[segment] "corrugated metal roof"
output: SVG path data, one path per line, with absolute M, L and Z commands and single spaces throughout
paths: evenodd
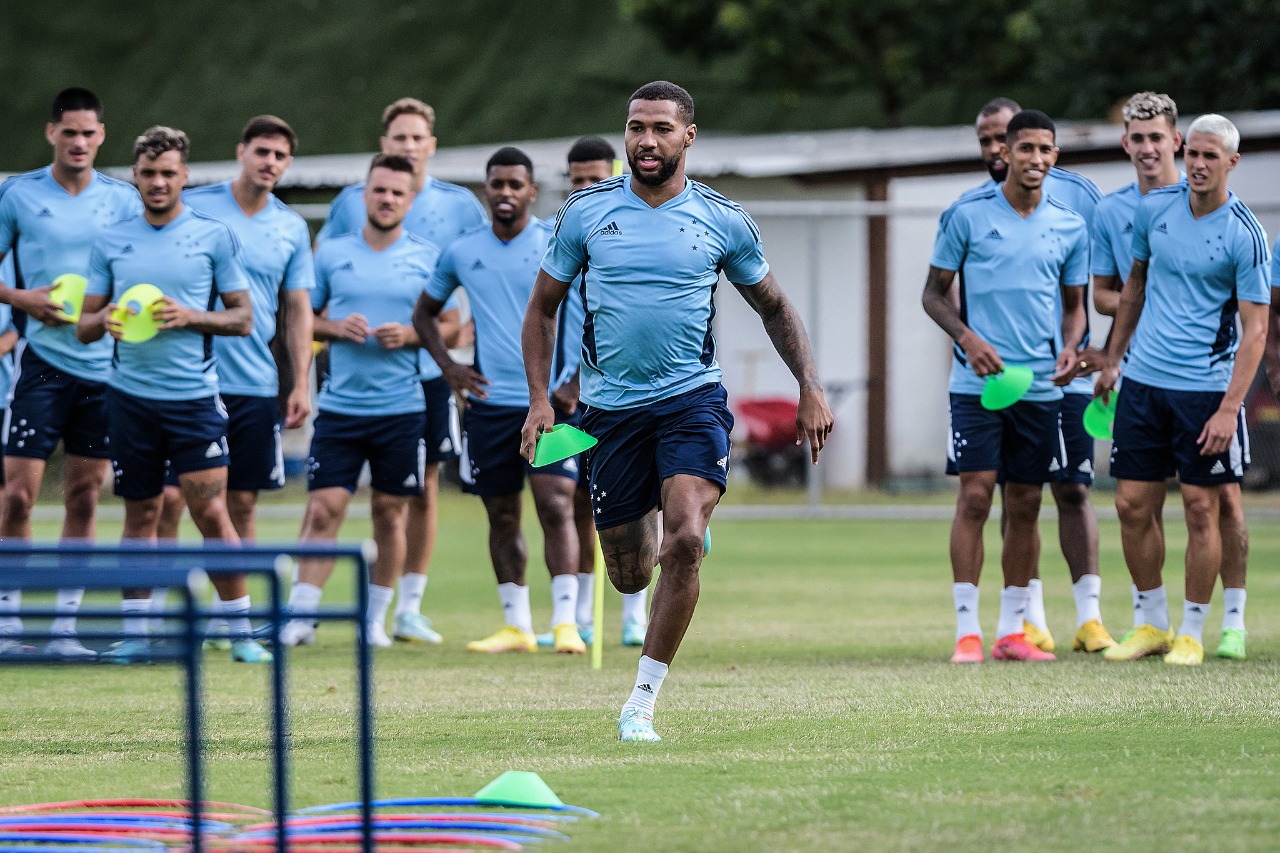
M 826 174 L 936 166 L 958 163 L 970 169 L 975 155 L 974 129 L 968 125 L 937 128 L 910 128 L 886 130 L 854 129 L 777 134 L 735 135 L 701 134 L 688 154 L 688 174 L 698 178 L 737 176 L 748 178 L 817 177 Z M 363 180 L 373 152 L 355 154 L 298 156 L 280 184 L 281 188 L 336 189 Z M 431 175 L 452 182 L 475 185 L 483 182 L 484 164 L 501 143 L 440 148 L 430 162 Z M 1116 152 L 1123 128 L 1116 124 L 1063 121 L 1058 127 L 1058 142 L 1064 153 Z M 564 156 L 577 137 L 509 143 L 525 151 L 533 161 L 539 182 L 550 189 L 564 184 Z M 1245 142 L 1280 144 L 1280 110 L 1230 114 Z M 235 160 L 191 164 L 191 185 L 230 180 L 240 172 Z M 104 169 L 107 173 L 128 179 L 128 167 Z M 621 152 L 621 136 L 606 137 Z M 1179 123 L 1185 129 L 1191 122 L 1187 119 Z

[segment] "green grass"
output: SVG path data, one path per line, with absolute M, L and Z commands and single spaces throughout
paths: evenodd
M 497 627 L 499 613 L 484 547 L 483 515 L 477 502 L 449 494 L 443 504 L 440 547 L 427 596 L 429 613 L 447 639 L 443 648 L 395 648 L 377 652 L 378 793 L 382 796 L 469 795 L 506 769 L 536 770 L 565 801 L 597 809 L 603 818 L 572 825 L 570 850 L 1042 849 L 1274 849 L 1280 834 L 1280 679 L 1279 576 L 1268 569 L 1280 559 L 1280 523 L 1254 523 L 1249 607 L 1250 661 L 1174 670 L 1158 662 L 1118 665 L 1066 651 L 1054 665 L 953 668 L 946 663 L 953 635 L 945 522 L 717 521 L 697 616 L 659 700 L 658 727 L 666 741 L 653 747 L 617 743 L 615 713 L 632 685 L 636 652 L 617 645 L 617 598 L 611 594 L 604 669 L 593 672 L 581 658 L 467 656 L 462 644 Z M 0 805 L 82 796 L 182 796 L 181 677 L 172 667 L 0 669 Z M 329 626 L 317 646 L 293 653 L 290 672 L 295 806 L 349 799 L 355 792 L 350 631 Z M 231 665 L 219 655 L 207 658 L 210 798 L 269 806 L 266 671 Z M 1114 523 L 1103 523 L 1104 616 L 1116 634 L 1128 627 L 1128 588 Z M 1044 567 L 1051 624 L 1061 647 L 1069 643 L 1074 613 L 1065 569 L 1046 527 Z M 996 541 L 990 539 L 982 624 L 991 638 L 997 613 Z M 1184 533 L 1172 523 L 1168 581 L 1176 618 Z M 530 574 L 537 624 L 550 615 L 545 573 L 537 559 Z M 263 540 L 290 539 L 297 522 L 266 524 Z M 1206 632 L 1212 649 L 1222 609 L 1218 601 Z M 367 523 L 352 521 L 343 538 L 363 537 Z

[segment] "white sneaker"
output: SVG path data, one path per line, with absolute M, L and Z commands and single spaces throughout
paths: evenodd
M 97 658 L 97 652 L 87 648 L 74 636 L 66 636 L 50 640 L 43 649 L 46 654 L 56 655 L 66 658 Z
M 385 628 L 381 623 L 375 623 L 371 622 L 366 624 L 368 644 L 374 647 L 386 648 L 394 645 L 391 639 L 387 634 Z
M 314 644 L 316 639 L 316 626 L 306 621 L 295 619 L 290 621 L 280 630 L 279 641 L 281 645 L 290 647 Z
M 36 653 L 36 648 L 28 644 L 9 638 L 0 638 L 0 656 L 12 656 Z

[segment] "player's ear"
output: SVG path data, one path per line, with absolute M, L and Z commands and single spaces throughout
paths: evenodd
M 692 145 L 697 135 L 697 125 L 691 122 L 686 128 L 685 137 L 685 146 L 686 148 Z

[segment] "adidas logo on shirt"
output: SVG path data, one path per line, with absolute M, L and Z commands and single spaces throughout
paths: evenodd
M 1155 226 L 1155 230 L 1162 233 L 1168 233 L 1167 224 L 1164 222 L 1160 222 Z
M 52 212 L 46 207 L 39 212 L 38 217 L 44 218 L 53 216 Z
M 221 456 L 223 452 L 221 445 L 217 442 L 212 442 L 206 450 L 205 454 L 205 458 L 210 459 Z
M 617 222 L 611 220 L 610 223 L 598 231 L 596 235 L 603 236 L 621 236 L 623 233 L 616 223 Z
M 1128 234 L 1132 233 L 1133 227 L 1131 222 L 1125 224 L 1123 231 L 1124 234 Z
M 1212 475 L 1219 475 L 1225 473 L 1226 469 L 1222 461 L 1218 459 L 1211 468 L 1209 472 Z
M 347 261 L 342 264 L 336 268 L 336 271 L 350 270 L 354 271 L 354 265 L 352 261 Z
M 122 255 L 127 254 L 132 254 L 134 251 L 132 244 L 127 244 L 122 248 L 121 253 Z
M 1002 236 L 999 231 L 995 228 L 994 228 L 986 235 L 987 239 L 994 239 L 1003 240 Z
M 484 269 L 485 267 L 481 259 L 477 258 L 471 266 L 471 269 L 474 270 Z

